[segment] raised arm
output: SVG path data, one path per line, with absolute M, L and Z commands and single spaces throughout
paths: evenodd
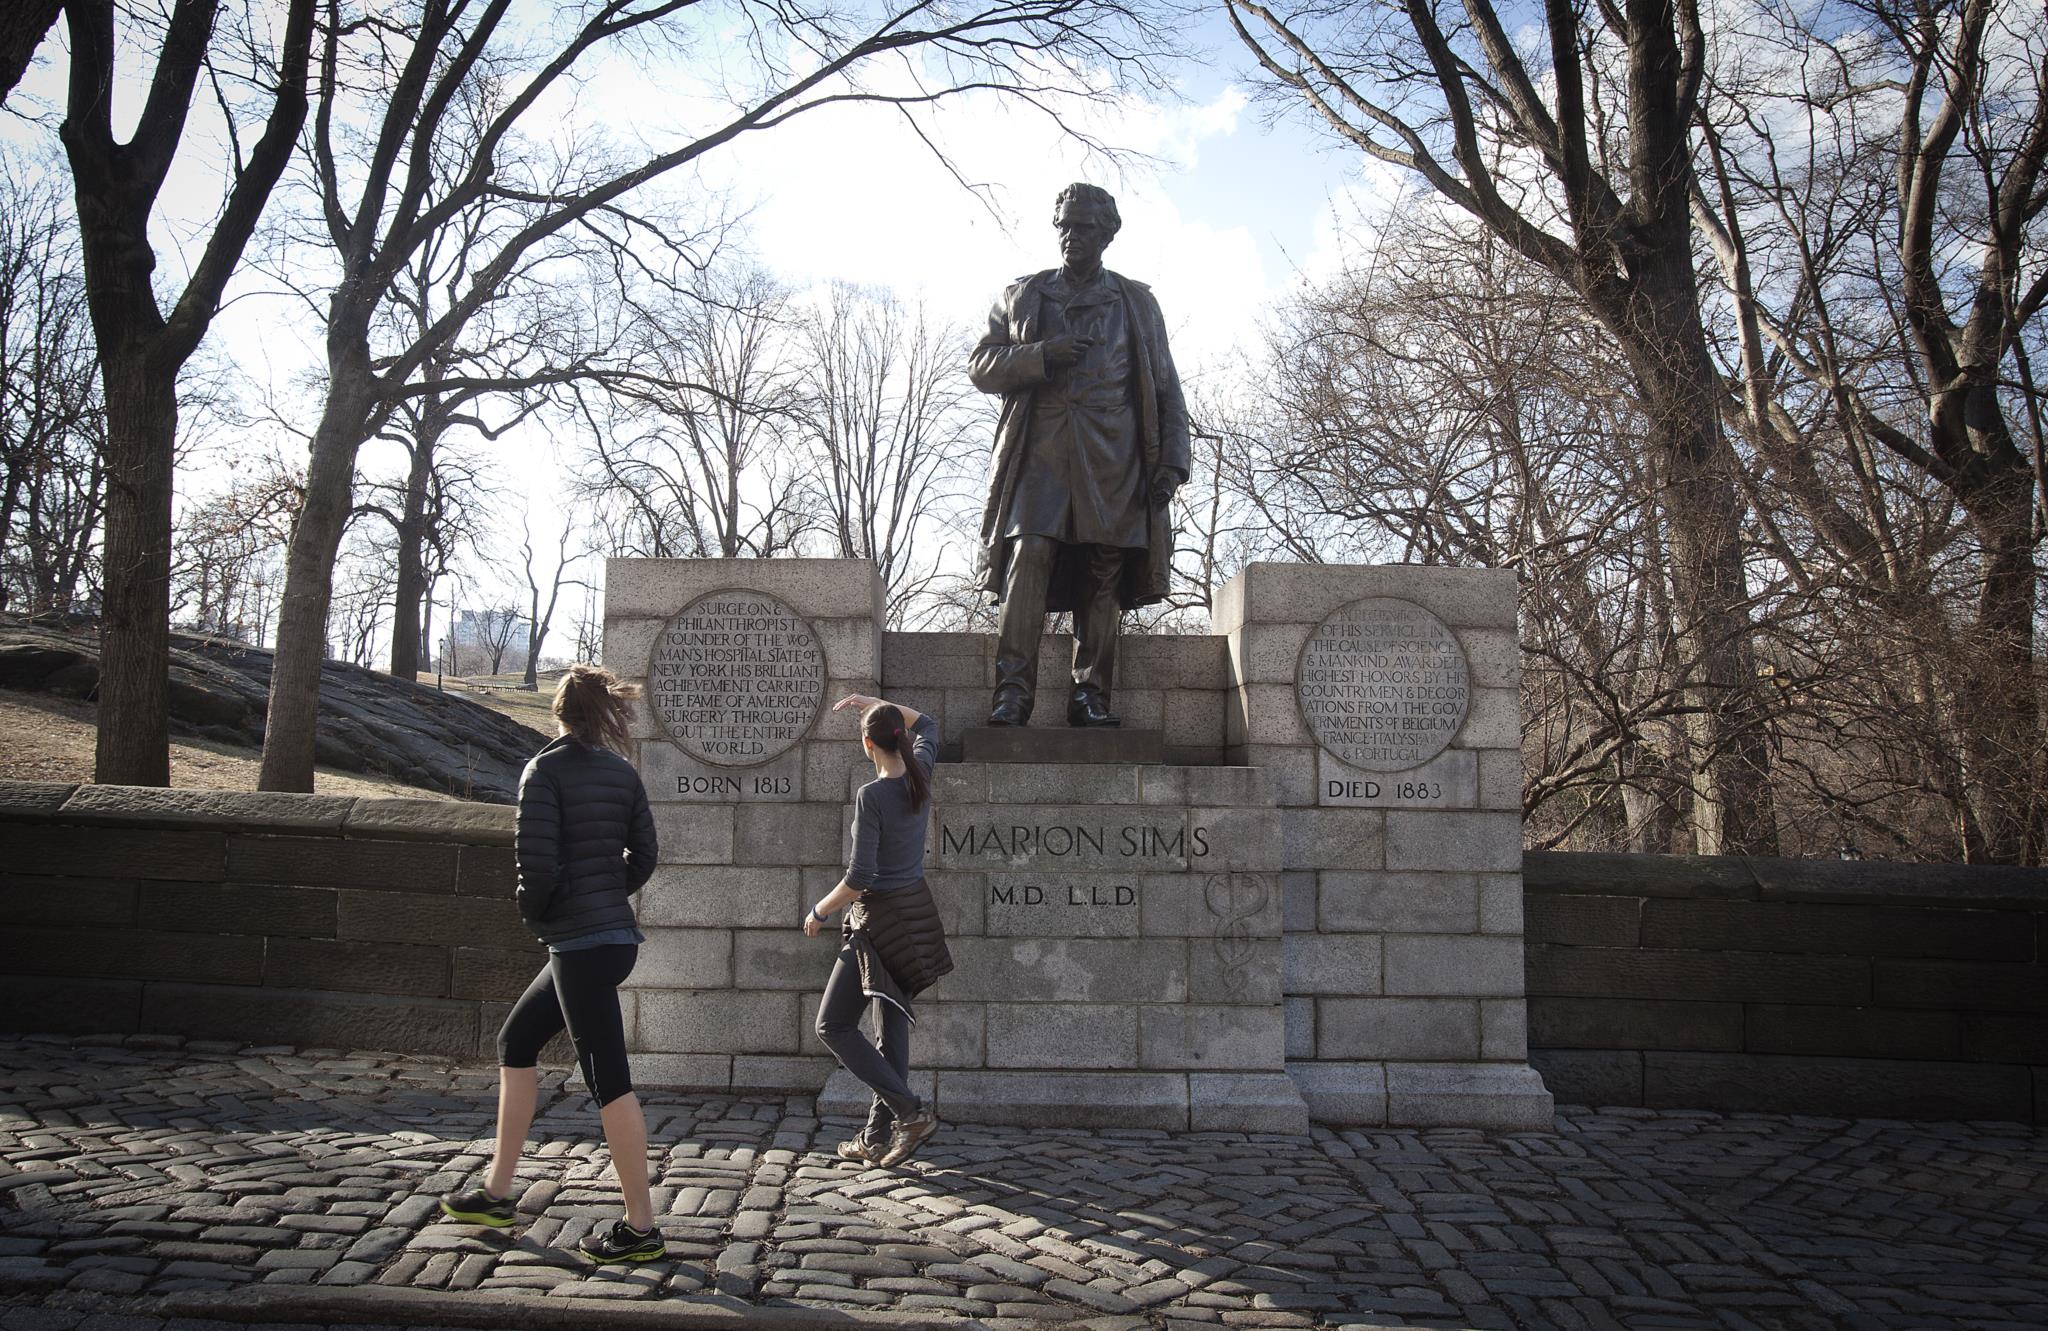
M 906 728 L 914 731 L 919 723 L 929 719 L 923 714 L 906 704 L 869 695 L 849 694 L 835 703 L 832 710 L 836 712 L 854 708 L 864 711 L 873 706 L 894 706 L 902 714 Z

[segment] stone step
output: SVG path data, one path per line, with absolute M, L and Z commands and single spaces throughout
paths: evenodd
M 1161 765 L 1165 755 L 1162 729 L 1121 728 L 1025 727 L 977 726 L 961 730 L 962 760 L 971 763 L 1105 764 Z
M 1048 1069 L 962 1070 L 913 1071 L 911 1088 L 933 1105 L 943 1122 L 1066 1128 L 1096 1127 L 1164 1131 L 1212 1131 L 1305 1134 L 1309 1131 L 1309 1109 L 1291 1079 L 1283 1072 L 1194 1073 L 1128 1070 L 1075 1071 Z M 873 1095 L 844 1069 L 835 1070 L 815 1102 L 820 1117 L 858 1117 L 867 1113 Z

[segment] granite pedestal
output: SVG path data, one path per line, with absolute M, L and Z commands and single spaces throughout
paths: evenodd
M 1496 571 L 1253 564 L 1218 596 L 1214 635 L 1126 638 L 1115 702 L 1125 729 L 986 728 L 994 661 L 987 635 L 884 633 L 874 567 L 854 560 L 614 561 L 607 572 L 606 663 L 653 686 L 654 715 L 638 723 L 639 764 L 656 804 L 663 863 L 640 903 L 649 942 L 626 999 L 637 1077 L 653 1085 L 820 1092 L 824 1111 L 858 1113 L 868 1097 L 837 1068 L 811 1028 L 837 939 L 801 935 L 802 912 L 841 878 L 852 791 L 869 776 L 850 717 L 827 709 L 844 692 L 880 693 L 935 716 L 969 761 L 940 766 L 926 875 L 944 911 L 958 969 L 919 999 L 912 1057 L 919 1089 L 958 1121 L 1301 1132 L 1308 1122 L 1544 1127 L 1551 1099 L 1528 1064 L 1521 964 L 1518 679 L 1513 575 Z M 1048 637 L 1040 662 L 1065 660 L 1065 642 Z
M 965 762 L 1064 764 L 1158 764 L 1165 760 L 1164 731 L 1154 728 L 1043 728 L 972 726 L 961 731 L 962 757 Z

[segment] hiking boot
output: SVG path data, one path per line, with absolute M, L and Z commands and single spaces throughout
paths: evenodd
M 579 1251 L 594 1263 L 641 1263 L 660 1260 L 668 1256 L 665 1240 L 656 1227 L 643 1232 L 634 1229 L 623 1220 L 618 1220 L 606 1229 L 593 1232 L 578 1244 Z
M 938 1121 L 935 1113 L 928 1107 L 920 1107 L 910 1118 L 899 1120 L 894 1127 L 886 1150 L 878 1162 L 882 1167 L 892 1167 L 908 1159 L 937 1130 Z
M 440 1199 L 440 1208 L 446 1217 L 457 1222 L 502 1228 L 514 1224 L 517 1218 L 515 1204 L 511 1199 L 494 1197 L 481 1187 L 462 1192 L 447 1194 Z

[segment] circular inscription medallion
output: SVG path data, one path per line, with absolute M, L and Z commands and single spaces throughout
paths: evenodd
M 767 763 L 800 742 L 808 732 L 821 706 L 826 668 L 822 644 L 806 621 L 777 598 L 757 591 L 731 590 L 702 595 L 668 622 L 655 641 L 648 673 L 651 708 L 666 732 L 689 756 L 719 767 L 751 767 Z
M 1470 697 L 1466 657 L 1452 632 L 1426 608 L 1398 598 L 1368 598 L 1340 608 L 1320 623 L 1300 653 L 1296 676 L 1297 697 L 1304 720 L 1319 744 L 1346 765 L 1368 771 L 1399 771 L 1422 765 L 1448 746 L 1465 719 Z

